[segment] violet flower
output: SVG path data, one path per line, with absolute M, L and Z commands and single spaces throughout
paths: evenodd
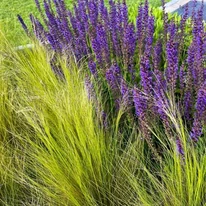
M 194 47 L 195 49 L 195 47 L 194 43 L 192 43 L 189 48 L 188 51 L 187 63 L 188 65 L 188 71 L 191 75 L 193 79 L 192 81 L 196 84 L 197 82 L 197 76 L 196 71 L 194 65 L 195 51 Z
M 127 84 L 123 78 L 121 80 L 120 91 L 121 95 L 122 103 L 124 106 L 131 106 L 131 103 L 129 98 L 130 92 L 129 88 Z
M 186 76 L 186 72 L 184 70 L 184 65 L 185 64 L 181 65 L 179 72 L 179 83 L 181 91 L 184 91 L 185 85 Z
M 171 24 L 169 30 L 170 28 L 170 37 L 166 45 L 166 54 L 167 64 L 166 75 L 167 79 L 168 87 L 169 90 L 174 91 L 176 84 L 178 73 L 178 45 L 174 40 L 176 32 L 176 29 L 174 25 L 175 24 Z
M 193 105 L 193 101 L 192 94 L 191 90 L 187 89 L 189 90 L 186 90 L 184 97 L 183 103 L 184 105 L 184 116 L 189 123 L 191 120 L 191 114 Z
M 200 122 L 196 119 L 195 119 L 193 123 L 193 126 L 191 131 L 190 134 L 191 139 L 195 142 L 197 142 L 199 138 L 202 134 L 202 126 Z
M 147 29 L 146 33 L 147 31 L 146 37 L 146 41 L 145 50 L 146 50 L 145 52 L 149 55 L 150 55 L 152 47 L 153 40 L 154 30 L 154 17 L 150 16 L 152 17 L 148 17 L 148 25 Z
M 124 0 L 123 1 L 121 9 L 122 7 L 122 16 L 123 20 L 122 18 L 123 23 L 123 27 L 125 27 L 127 25 L 128 21 L 128 9 L 126 3 L 126 1 Z
M 203 127 L 206 123 L 206 80 L 200 89 L 198 93 L 196 105 L 195 110 L 196 108 L 195 114 L 195 118 L 193 124 L 192 130 L 190 134 L 191 137 L 193 141 L 197 141 L 200 136 L 201 136 Z
M 106 64 L 110 64 L 110 53 L 107 39 L 107 35 L 102 24 L 99 23 L 96 28 L 97 32 L 97 40 L 99 44 L 99 48 L 100 46 L 99 51 L 100 49 L 101 53 L 102 58 L 101 58 Z
M 111 88 L 115 93 L 116 91 L 117 90 L 118 90 L 120 83 L 121 79 L 120 68 L 116 65 L 112 65 L 106 72 L 106 79 Z
M 161 41 L 158 41 L 155 46 L 154 48 L 153 61 L 154 66 L 154 70 L 159 70 L 161 61 L 162 49 L 162 45 Z
M 140 70 L 141 84 L 143 88 L 144 92 L 151 95 L 152 91 L 152 75 L 150 67 L 150 62 L 148 57 L 144 56 L 141 59 L 140 66 Z
M 135 108 L 135 112 L 136 116 L 140 118 L 141 119 L 144 115 L 147 109 L 147 100 L 141 91 L 140 92 L 137 88 L 133 88 L 133 100 Z
M 109 28 L 111 35 L 113 53 L 114 53 L 116 57 L 119 57 L 120 55 L 119 43 L 118 39 L 117 22 L 117 10 L 115 2 L 112 0 L 109 1 L 110 6 L 109 21 L 110 21 L 109 26 Z
M 33 31 L 38 40 L 42 43 L 45 42 L 46 38 L 46 32 L 43 26 L 39 21 L 39 20 L 35 18 L 31 13 L 30 16 L 30 20 L 32 23 L 32 25 Z
M 88 14 L 91 25 L 94 27 L 96 26 L 98 18 L 98 7 L 96 2 L 92 0 L 90 0 L 88 3 Z
M 28 36 L 29 33 L 28 28 L 25 23 L 21 16 L 18 14 L 17 17 L 22 26 L 22 27 Z
M 134 58 L 134 55 L 136 47 L 136 41 L 135 36 L 134 25 L 132 24 L 128 24 L 125 29 L 123 39 L 123 43 L 122 41 L 123 45 L 122 47 L 123 52 L 122 52 L 123 54 L 124 66 L 127 68 L 129 65 L 132 66 Z
M 143 31 L 143 21 L 142 23 L 143 15 L 143 6 L 140 4 L 138 11 L 138 14 L 136 20 L 137 35 L 137 38 L 139 42 L 140 44 L 141 42 Z
M 149 7 L 148 0 L 145 0 L 145 3 L 143 9 L 143 19 L 142 19 L 144 27 L 147 28 L 148 26 L 149 21 L 148 23 L 149 15 Z
M 93 60 L 89 60 L 88 66 L 92 75 L 96 76 L 97 75 L 97 71 L 96 64 Z
M 97 60 L 97 63 L 101 66 L 102 66 L 102 62 L 103 62 L 102 58 L 101 49 L 100 40 L 99 36 L 95 35 L 97 36 L 91 39 L 92 47 L 92 48 Z

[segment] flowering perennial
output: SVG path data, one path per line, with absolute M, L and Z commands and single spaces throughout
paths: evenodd
M 109 7 L 105 5 L 103 0 L 78 0 L 74 8 L 73 12 L 67 10 L 64 0 L 53 0 L 56 9 L 56 13 L 48 0 L 44 0 L 44 14 L 38 0 L 35 0 L 44 22 L 45 28 L 36 17 L 31 16 L 33 28 L 35 34 L 42 44 L 49 44 L 50 48 L 59 54 L 66 53 L 70 53 L 74 54 L 77 60 L 88 59 L 88 67 L 93 81 L 99 82 L 102 76 L 107 83 L 115 102 L 122 102 L 118 100 L 123 100 L 124 104 L 129 106 L 139 121 L 150 122 L 144 119 L 149 117 L 148 112 L 155 118 L 161 120 L 166 130 L 170 124 L 165 109 L 171 97 L 180 107 L 182 116 L 191 131 L 190 135 L 192 140 L 197 141 L 201 135 L 203 128 L 206 124 L 206 73 L 205 64 L 206 52 L 204 48 L 206 44 L 206 33 L 204 30 L 202 8 L 188 20 L 188 7 L 179 23 L 173 19 L 169 19 L 163 8 L 163 28 L 161 33 L 155 38 L 155 32 L 156 26 L 153 12 L 149 10 L 148 1 L 146 0 L 144 5 L 139 6 L 135 24 L 129 22 L 128 9 L 125 0 L 116 2 L 113 0 L 109 0 Z M 177 145 L 181 154 L 183 154 L 181 143 L 178 137 L 174 137 Z M 24 29 L 28 34 L 28 29 L 20 15 L 19 19 Z M 190 32 L 190 37 L 189 41 L 183 37 Z

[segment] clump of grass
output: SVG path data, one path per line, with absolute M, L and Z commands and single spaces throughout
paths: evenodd
M 0 126 L 1 136 L 0 147 L 3 155 L 0 164 L 0 177 L 2 185 L 1 190 L 1 202 L 5 205 L 46 205 L 127 205 L 130 198 L 130 187 L 124 179 L 125 174 L 123 169 L 135 163 L 126 162 L 129 157 L 123 152 L 119 146 L 121 138 L 120 133 L 118 138 L 109 132 L 105 132 L 98 120 L 94 118 L 94 110 L 92 104 L 88 97 L 81 71 L 77 66 L 73 58 L 57 59 L 61 68 L 61 77 L 55 73 L 50 63 L 53 54 L 45 51 L 43 47 L 37 46 L 32 50 L 15 51 L 6 44 L 4 44 L 5 49 L 2 49 L 0 55 L 1 63 L 0 80 L 1 92 Z
M 176 145 L 173 141 L 166 142 L 162 141 L 162 160 L 159 165 L 154 165 L 147 157 L 141 156 L 143 165 L 141 174 L 143 175 L 138 179 L 133 175 L 129 176 L 130 182 L 133 186 L 133 188 L 137 193 L 141 203 L 144 205 L 164 205 L 168 206 L 183 205 L 205 205 L 206 201 L 205 196 L 205 192 L 206 184 L 204 180 L 206 176 L 205 168 L 206 164 L 205 153 L 205 139 L 201 140 L 198 145 L 193 145 L 192 141 L 188 142 L 189 134 L 187 128 L 184 124 L 178 110 L 174 104 L 173 104 L 165 110 L 167 116 L 172 122 L 174 126 L 172 131 L 178 136 L 181 143 Z M 156 125 L 150 130 L 159 140 L 167 139 L 165 140 L 170 140 L 174 137 L 163 132 L 162 128 Z M 182 148 L 179 147 L 181 144 Z
M 189 133 L 173 97 L 168 97 L 168 103 L 162 109 L 167 119 L 171 122 L 170 130 L 166 134 L 162 125 L 154 121 L 142 125 L 156 140 L 155 145 L 160 151 L 160 159 L 156 160 L 153 154 L 146 143 L 145 135 L 133 117 L 127 121 L 123 117 L 128 114 L 128 107 L 121 103 L 118 112 L 113 115 L 112 124 L 104 125 L 97 112 L 93 107 L 95 98 L 88 99 L 88 93 L 85 83 L 84 65 L 78 63 L 73 56 L 59 57 L 52 52 L 36 44 L 33 50 L 14 51 L 2 36 L 0 56 L 0 87 L 1 91 L 0 100 L 0 148 L 1 152 L 0 167 L 0 179 L 1 183 L 0 200 L 2 205 L 76 205 L 101 206 L 106 205 L 110 206 L 164 205 L 168 206 L 185 205 L 205 205 L 206 173 L 205 144 L 205 127 L 201 139 L 195 144 L 189 139 Z M 53 65 L 51 61 L 54 57 L 57 64 Z

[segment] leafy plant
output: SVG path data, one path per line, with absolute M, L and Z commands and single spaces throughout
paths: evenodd
M 145 126 L 151 122 L 151 118 L 162 122 L 166 132 L 171 134 L 173 126 L 165 116 L 164 108 L 170 105 L 170 99 L 179 105 L 182 117 L 184 118 L 185 123 L 191 131 L 191 139 L 196 142 L 201 135 L 205 121 L 205 70 L 204 66 L 205 52 L 203 48 L 205 43 L 204 36 L 204 26 L 202 20 L 202 8 L 193 16 L 191 20 L 188 20 L 188 7 L 181 20 L 176 15 L 170 16 L 163 10 L 162 12 L 155 10 L 154 14 L 161 16 L 156 21 L 152 10 L 149 10 L 149 6 L 147 1 L 138 7 L 138 14 L 136 18 L 136 24 L 130 23 L 128 16 L 128 8 L 125 1 L 119 2 L 109 1 L 109 9 L 105 6 L 104 1 L 99 1 L 95 2 L 91 0 L 86 2 L 82 1 L 78 1 L 74 8 L 74 13 L 67 11 L 64 1 L 54 1 L 57 13 L 55 14 L 48 1 L 44 1 L 45 17 L 37 1 L 38 10 L 42 13 L 43 20 L 47 26 L 47 30 L 44 29 L 39 20 L 32 16 L 31 17 L 35 34 L 38 39 L 44 44 L 46 40 L 54 51 L 59 54 L 66 54 L 72 52 L 78 61 L 88 58 L 88 66 L 93 77 L 93 87 L 101 91 L 107 91 L 100 93 L 107 96 L 109 91 L 110 101 L 96 104 L 102 106 L 104 114 L 110 113 L 111 119 L 113 114 L 118 111 L 121 103 L 124 103 L 130 109 L 129 122 L 134 112 L 131 106 L 135 106 L 135 114 L 138 119 L 138 123 L 144 132 L 148 144 L 154 152 L 153 144 L 156 140 L 152 138 Z M 20 16 L 19 19 L 27 33 L 30 33 Z M 193 34 L 188 38 L 184 38 L 190 31 Z M 100 99 L 108 99 L 104 96 Z
M 188 140 L 190 135 L 178 106 L 168 95 L 168 102 L 162 109 L 165 118 L 172 126 L 166 134 L 160 121 L 150 118 L 148 124 L 141 119 L 136 119 L 131 115 L 126 122 L 125 117 L 129 115 L 128 108 L 125 104 L 121 104 L 117 111 L 113 114 L 111 122 L 107 123 L 93 106 L 99 102 L 94 99 L 102 96 L 101 92 L 88 98 L 88 77 L 84 69 L 87 65 L 83 65 L 76 62 L 73 56 L 61 56 L 55 55 L 55 66 L 51 61 L 54 57 L 54 52 L 46 50 L 45 48 L 35 44 L 34 50 L 15 51 L 7 45 L 1 45 L 0 60 L 0 87 L 1 91 L 0 100 L 0 148 L 1 152 L 0 171 L 1 188 L 0 193 L 0 200 L 2 205 L 87 205 L 110 206 L 163 205 L 174 206 L 187 204 L 197 206 L 206 204 L 205 193 L 206 185 L 204 180 L 206 176 L 205 141 L 205 130 L 196 145 Z M 158 155 L 161 154 L 160 159 L 156 160 L 155 152 L 148 148 L 146 141 L 148 137 L 146 131 L 159 141 L 154 142 Z M 137 115 L 142 115 L 145 101 L 136 110 Z M 134 93 L 139 101 L 139 89 L 135 89 Z M 108 71 L 120 72 L 114 67 Z M 124 102 L 129 96 L 124 95 Z M 106 80 L 111 83 L 111 79 Z M 85 74 L 87 78 L 85 83 Z

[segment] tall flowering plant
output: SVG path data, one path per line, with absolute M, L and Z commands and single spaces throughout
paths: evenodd
M 206 95 L 206 72 L 205 65 L 206 51 L 204 48 L 206 44 L 206 35 L 203 22 L 203 7 L 193 14 L 192 19 L 188 21 L 188 7 L 179 22 L 174 18 L 168 18 L 168 14 L 164 10 L 164 5 L 163 3 L 162 22 L 163 22 L 162 29 L 158 28 L 159 36 L 155 35 L 157 23 L 152 10 L 149 9 L 148 1 L 146 0 L 144 5 L 139 6 L 135 24 L 129 21 L 128 12 L 128 8 L 125 0 L 116 2 L 117 1 L 110 0 L 108 8 L 105 4 L 103 0 L 78 0 L 72 12 L 67 9 L 64 0 L 53 0 L 56 13 L 48 0 L 44 0 L 44 12 L 40 5 L 38 0 L 36 0 L 37 7 L 42 16 L 45 28 L 37 18 L 31 15 L 31 20 L 33 27 L 33 31 L 39 40 L 59 54 L 73 54 L 77 60 L 88 59 L 88 65 L 91 81 L 101 87 L 101 83 L 106 86 L 111 95 L 114 107 L 114 111 L 118 112 L 121 108 L 121 104 L 126 105 L 128 111 L 129 118 L 133 117 L 138 123 L 142 132 L 150 146 L 154 147 L 154 140 L 147 127 L 150 123 L 152 119 L 160 122 L 165 130 L 172 138 L 177 145 L 181 154 L 183 154 L 180 138 L 173 135 L 173 126 L 169 119 L 166 111 L 170 104 L 171 98 L 174 103 L 178 105 L 185 123 L 191 131 L 190 134 L 192 140 L 197 141 L 200 137 L 206 124 L 206 103 L 205 99 Z M 28 29 L 22 18 L 18 17 L 25 31 L 29 33 Z M 104 112 L 104 116 L 112 110 L 105 107 Z M 190 34 L 189 40 L 185 38 L 186 34 Z M 91 91 L 95 92 L 95 88 Z

